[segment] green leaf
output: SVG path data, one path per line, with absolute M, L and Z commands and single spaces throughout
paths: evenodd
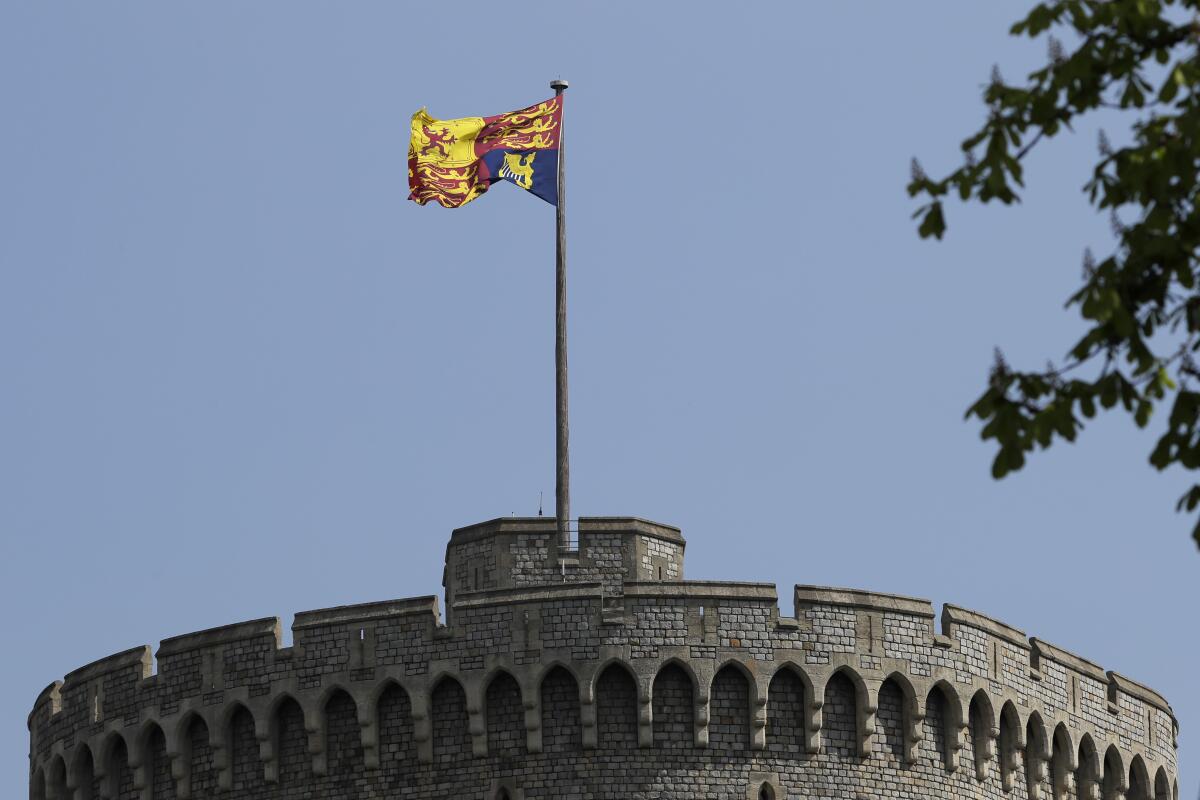
M 998 452 L 993 461 L 992 468 L 992 477 L 998 480 L 1004 477 L 1008 471 L 1008 464 L 1006 451 L 1002 449 Z
M 931 236 L 941 240 L 945 230 L 945 224 L 942 210 L 942 206 L 940 202 L 936 201 L 929 206 L 925 214 L 918 231 L 921 238 L 928 238 Z
M 1177 504 L 1177 510 L 1180 511 L 1184 510 L 1191 511 L 1195 510 L 1200 503 L 1200 485 L 1193 485 L 1180 499 Z
M 1138 404 L 1135 416 L 1135 421 L 1138 427 L 1144 428 L 1149 421 L 1153 410 L 1152 404 L 1144 400 Z
M 1170 103 L 1175 97 L 1180 87 L 1180 82 L 1176 78 L 1178 71 L 1178 67 L 1168 77 L 1164 82 L 1158 94 L 1159 101 L 1165 103 Z
M 1101 405 L 1106 409 L 1110 409 L 1114 407 L 1118 399 L 1118 395 L 1116 386 L 1114 382 L 1110 380 L 1105 380 L 1100 390 L 1100 397 Z
M 1081 412 L 1088 418 L 1093 418 L 1096 412 L 1095 403 L 1093 397 L 1090 395 L 1085 395 L 1079 398 Z
M 1171 390 L 1175 390 L 1177 387 L 1176 383 L 1170 377 L 1165 367 L 1160 367 L 1157 376 L 1157 382 L 1160 387 Z

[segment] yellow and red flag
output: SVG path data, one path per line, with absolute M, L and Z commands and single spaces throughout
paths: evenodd
M 557 166 L 562 124 L 563 96 L 559 96 L 521 110 L 489 117 L 473 117 L 449 120 L 435 120 L 423 108 L 412 116 L 408 162 L 410 199 L 421 205 L 434 201 L 447 208 L 461 207 L 485 192 L 497 180 L 506 180 L 557 206 Z

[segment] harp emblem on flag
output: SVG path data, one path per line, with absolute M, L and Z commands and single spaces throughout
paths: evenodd
M 500 169 L 500 176 L 511 180 L 522 188 L 528 190 L 532 188 L 533 174 L 533 163 L 536 153 L 529 153 L 524 155 L 517 153 L 505 153 L 503 162 Z

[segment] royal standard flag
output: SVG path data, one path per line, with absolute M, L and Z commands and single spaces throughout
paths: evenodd
M 562 95 L 531 107 L 497 116 L 441 120 L 433 119 L 424 108 L 412 116 L 408 162 L 410 199 L 422 205 L 433 200 L 447 209 L 462 206 L 485 192 L 497 180 L 506 180 L 557 206 L 557 169 L 562 120 Z

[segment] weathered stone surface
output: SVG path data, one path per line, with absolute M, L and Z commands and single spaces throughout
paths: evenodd
M 935 797 L 1164 800 L 1177 790 L 1175 739 L 1179 727 L 1168 704 L 1156 691 L 977 612 L 946 605 L 938 635 L 933 607 L 925 600 L 847 589 L 795 586 L 795 618 L 780 617 L 774 585 L 683 580 L 684 539 L 675 528 L 632 518 L 583 519 L 573 548 L 560 551 L 553 520 L 505 518 L 455 531 L 448 546 L 444 581 L 449 608 L 443 625 L 435 596 L 301 612 L 293 625 L 294 647 L 282 648 L 278 619 L 258 620 L 164 640 L 153 675 L 148 647 L 135 648 L 82 667 L 41 691 L 29 716 L 33 800 L 313 799 L 420 798 L 614 798 L 861 798 L 901 800 Z

